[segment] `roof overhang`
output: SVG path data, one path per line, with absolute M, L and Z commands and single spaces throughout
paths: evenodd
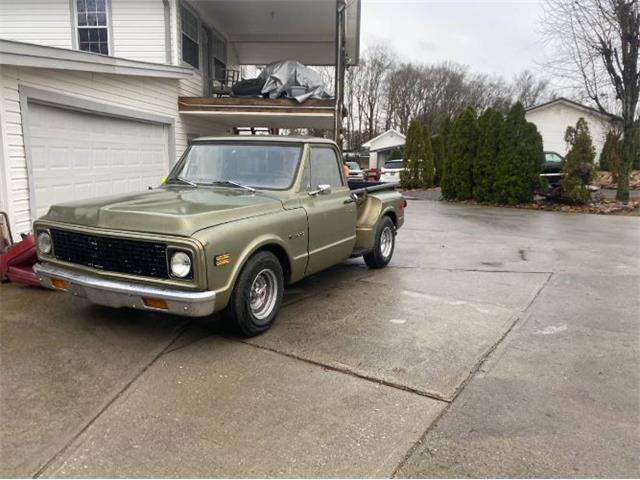
M 527 113 L 531 113 L 561 104 L 577 110 L 597 116 L 608 121 L 619 121 L 623 119 L 618 116 L 604 112 L 598 110 L 589 106 L 579 103 L 564 97 L 560 97 L 541 104 L 529 107 L 524 111 Z
M 335 65 L 336 10 L 338 1 L 334 0 L 192 0 L 192 4 L 208 17 L 215 19 L 217 24 L 223 27 L 240 64 L 251 65 L 261 65 L 284 59 L 297 60 L 308 65 Z M 356 65 L 359 60 L 360 14 L 361 0 L 346 0 L 346 43 L 347 65 Z
M 194 74 L 191 68 L 131 60 L 74 50 L 32 44 L 0 39 L 0 65 L 5 65 L 62 70 L 83 71 L 97 73 L 176 79 L 188 78 Z
M 394 129 L 390 129 L 385 132 L 362 144 L 362 148 L 368 148 L 372 152 L 386 150 L 388 150 L 405 145 L 406 141 L 406 137 L 402 134 Z
M 298 128 L 331 129 L 333 125 L 334 111 L 334 100 L 308 100 L 301 104 L 292 99 L 274 99 L 231 97 L 223 98 L 201 97 L 179 97 L 178 104 L 180 114 L 187 115 L 205 117 L 220 125 L 227 127 L 241 127 Z

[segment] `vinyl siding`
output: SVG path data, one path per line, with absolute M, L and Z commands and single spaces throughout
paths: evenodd
M 563 103 L 559 103 L 537 110 L 526 112 L 526 117 L 527 121 L 534 123 L 542 137 L 545 151 L 554 151 L 564 156 L 568 151 L 568 146 L 564 139 L 565 132 L 568 126 L 575 126 L 579 118 L 584 117 L 588 124 L 596 152 L 596 162 L 598 161 L 607 133 L 612 126 L 600 116 Z
M 165 8 L 162 0 L 110 0 L 110 32 L 111 55 L 134 60 L 158 63 L 167 63 L 168 48 L 165 30 Z M 74 0 L 0 0 L 0 37 L 12 40 L 69 49 L 73 48 L 76 32 L 71 11 Z
M 17 235 L 30 230 L 33 219 L 30 214 L 29 197 L 29 187 L 19 91 L 20 86 L 27 86 L 81 98 L 91 101 L 174 118 L 175 132 L 176 159 L 181 155 L 188 143 L 188 137 L 196 135 L 218 135 L 226 133 L 226 129 L 204 118 L 187 118 L 179 115 L 177 109 L 177 99 L 179 88 L 179 82 L 174 80 L 134 77 L 53 70 L 9 67 L 4 66 L 1 71 L 0 89 L 0 105 L 3 110 L 0 118 L 3 148 L 3 170 L 1 174 L 5 185 L 0 184 L 0 188 L 7 188 L 9 204 L 6 208 L 10 214 L 13 232 Z M 158 178 L 167 173 L 158 171 Z
M 70 7 L 70 0 L 0 0 L 0 38 L 62 48 L 72 48 L 72 29 Z
M 165 30 L 165 9 L 162 0 L 111 0 L 111 17 L 113 45 L 113 56 L 143 61 L 159 63 L 167 63 L 167 50 Z

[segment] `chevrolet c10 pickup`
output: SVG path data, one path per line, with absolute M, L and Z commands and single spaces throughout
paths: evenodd
M 396 232 L 403 225 L 406 200 L 393 186 L 369 184 L 350 185 L 343 172 L 340 152 L 335 143 L 319 138 L 273 136 L 201 138 L 194 140 L 160 186 L 143 192 L 54 205 L 34 225 L 39 262 L 34 269 L 42 286 L 86 298 L 95 304 L 201 317 L 219 311 L 245 336 L 257 335 L 271 327 L 281 306 L 285 286 L 352 257 L 362 256 L 370 268 L 381 268 L 388 264 L 394 252 Z

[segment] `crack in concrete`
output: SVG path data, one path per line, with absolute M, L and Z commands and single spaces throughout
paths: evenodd
M 502 273 L 525 274 L 545 274 L 549 275 L 554 273 L 554 272 L 547 271 L 513 270 L 501 269 L 483 269 L 461 268 L 426 267 L 420 266 L 411 266 L 389 265 L 385 268 L 393 269 L 408 270 L 412 269 L 441 271 L 454 272 L 468 272 L 491 273 Z
M 405 385 L 354 371 L 349 368 L 324 363 L 268 347 L 251 343 L 238 337 L 225 336 L 224 338 L 259 349 L 270 352 L 296 360 L 326 369 L 364 380 L 415 394 L 438 401 L 446 403 L 450 403 L 450 400 L 436 393 L 426 391 L 418 389 Z
M 33 478 L 41 478 L 45 471 L 57 460 L 62 457 L 80 436 L 85 432 L 131 387 L 135 381 L 139 378 L 165 353 L 184 332 L 189 322 L 184 322 L 175 328 L 175 333 L 164 347 L 159 350 L 148 363 L 139 370 L 114 396 L 102 406 L 96 414 L 53 455 L 30 477 Z

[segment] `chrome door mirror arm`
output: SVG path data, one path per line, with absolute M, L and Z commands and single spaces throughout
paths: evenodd
M 313 196 L 315 196 L 319 194 L 330 194 L 331 192 L 331 185 L 325 184 L 320 184 L 322 185 L 318 185 L 317 190 L 313 190 L 308 192 L 308 195 Z

